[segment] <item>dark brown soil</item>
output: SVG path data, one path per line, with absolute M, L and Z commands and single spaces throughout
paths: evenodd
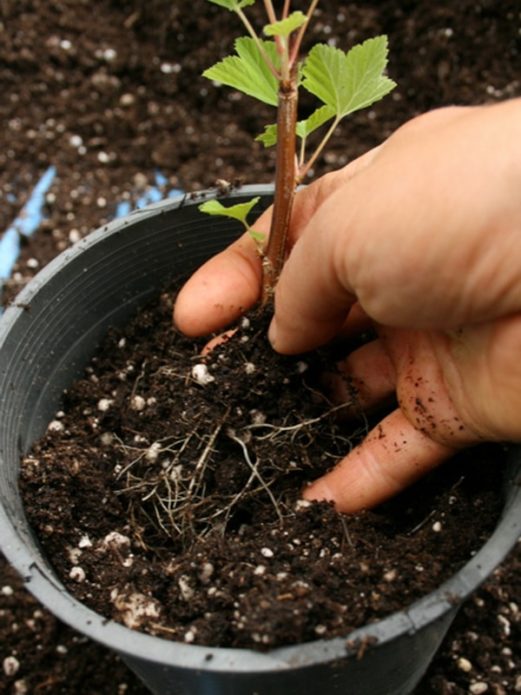
M 501 467 L 487 465 L 491 453 L 475 451 L 374 512 L 343 516 L 327 504 L 311 504 L 298 500 L 301 486 L 329 469 L 364 431 L 338 418 L 347 403 L 335 407 L 317 388 L 317 376 L 332 357 L 322 353 L 282 359 L 269 348 L 264 317 L 245 319 L 234 336 L 202 362 L 200 341 L 190 341 L 171 329 L 172 293 L 164 293 L 156 306 L 141 314 L 123 331 L 112 334 L 87 369 L 86 376 L 69 391 L 47 435 L 22 463 L 21 485 L 28 518 L 67 588 L 99 613 L 153 634 L 200 644 L 263 649 L 341 635 L 402 608 L 439 586 L 477 550 L 495 525 L 500 508 Z M 193 378 L 201 368 L 208 383 Z
M 257 108 L 252 116 L 246 101 L 204 85 L 196 76 L 231 44 L 229 18 L 200 0 L 193 3 L 193 16 L 188 16 L 169 0 L 97 1 L 95 14 L 91 3 L 78 0 L 1 2 L 2 41 L 0 47 L 1 112 L 5 126 L 0 132 L 0 217 L 2 228 L 9 226 L 45 167 L 54 163 L 59 171 L 46 202 L 47 219 L 35 237 L 26 244 L 5 298 L 12 297 L 38 269 L 77 238 L 111 217 L 118 200 L 135 200 L 153 182 L 155 168 L 159 166 L 171 185 L 191 189 L 210 185 L 217 176 L 231 179 L 240 175 L 246 182 L 269 181 L 272 175 L 272 157 L 260 150 L 252 158 L 251 139 L 265 121 L 265 114 Z M 369 118 L 364 113 L 343 126 L 318 173 L 340 165 L 379 141 L 406 119 L 426 109 L 450 103 L 482 103 L 521 94 L 519 78 L 519 8 L 514 0 L 498 4 L 483 0 L 455 3 L 393 2 L 348 3 L 339 10 L 336 2 L 325 0 L 315 38 L 339 38 L 339 46 L 383 31 L 389 34 L 391 47 L 390 74 L 400 85 L 394 96 L 376 107 Z M 143 686 L 111 655 L 65 628 L 31 599 L 8 566 L 0 563 L 0 656 L 15 656 L 21 666 L 11 677 L 0 671 L 0 693 L 145 693 Z M 489 583 L 464 607 L 417 694 L 479 692 L 512 693 L 520 691 L 519 574 L 521 560 L 518 547 Z M 81 135 L 85 153 L 72 144 L 72 135 Z

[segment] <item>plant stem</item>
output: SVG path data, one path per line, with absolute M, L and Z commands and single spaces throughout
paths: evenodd
M 280 82 L 278 98 L 275 197 L 269 238 L 265 256 L 263 260 L 263 273 L 262 304 L 264 305 L 270 301 L 273 295 L 274 289 L 284 263 L 286 252 L 286 242 L 296 184 L 296 129 L 298 96 L 297 87 L 297 72 L 295 67 L 291 72 L 289 80 Z

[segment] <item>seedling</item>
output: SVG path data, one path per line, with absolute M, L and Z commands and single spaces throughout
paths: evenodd
M 394 89 L 395 83 L 384 74 L 387 63 L 388 43 L 385 35 L 369 39 L 345 52 L 329 44 L 315 44 L 304 59 L 301 55 L 303 37 L 320 0 L 311 0 L 307 12 L 291 11 L 291 0 L 285 0 L 278 16 L 271 0 L 263 0 L 267 21 L 262 32 L 267 39 L 261 38 L 244 12 L 244 8 L 254 5 L 257 0 L 207 0 L 237 14 L 249 35 L 235 40 L 235 55 L 226 57 L 202 73 L 210 80 L 231 87 L 277 108 L 276 123 L 268 125 L 256 139 L 268 147 L 276 145 L 276 165 L 274 207 L 268 241 L 247 222 L 247 217 L 258 199 L 227 208 L 217 201 L 209 201 L 199 206 L 202 211 L 212 215 L 222 215 L 241 221 L 254 240 L 262 258 L 263 274 L 262 303 L 270 301 L 287 253 L 286 247 L 294 194 L 299 183 L 303 182 L 340 122 L 347 116 L 374 103 Z M 298 90 L 301 86 L 318 99 L 320 105 L 305 119 L 299 121 L 297 116 Z M 307 148 L 309 136 L 320 129 L 324 134 L 308 156 Z M 300 142 L 297 151 L 297 137 Z

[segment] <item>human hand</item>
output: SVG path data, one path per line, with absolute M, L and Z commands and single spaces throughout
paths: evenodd
M 349 512 L 375 505 L 394 494 L 452 455 L 458 448 L 484 440 L 521 440 L 521 121 L 520 99 L 493 106 L 443 109 L 412 120 L 393 134 L 385 143 L 339 171 L 324 176 L 296 195 L 290 235 L 291 253 L 280 278 L 275 295 L 275 315 L 269 334 L 276 351 L 289 354 L 311 350 L 365 319 L 374 324 L 378 338 L 350 354 L 341 367 L 357 386 L 361 406 L 369 409 L 395 392 L 399 407 L 384 418 L 364 440 L 329 473 L 304 491 L 305 498 L 333 500 L 339 510 Z M 259 298 L 260 262 L 250 239 L 245 236 L 199 269 L 180 292 L 173 316 L 179 328 L 190 335 L 202 335 L 230 323 Z M 270 210 L 255 224 L 256 229 L 269 229 Z

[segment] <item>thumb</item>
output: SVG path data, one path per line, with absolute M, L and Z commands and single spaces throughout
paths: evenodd
M 352 227 L 348 222 L 350 206 L 346 199 L 349 195 L 350 186 L 338 186 L 334 192 L 317 207 L 309 218 L 301 236 L 296 242 L 282 271 L 275 292 L 275 312 L 269 333 L 269 337 L 274 349 L 283 354 L 296 354 L 313 349 L 325 343 L 338 333 L 345 321 L 350 309 L 356 300 L 355 292 L 351 288 L 343 263 L 346 250 L 350 248 L 349 238 Z

